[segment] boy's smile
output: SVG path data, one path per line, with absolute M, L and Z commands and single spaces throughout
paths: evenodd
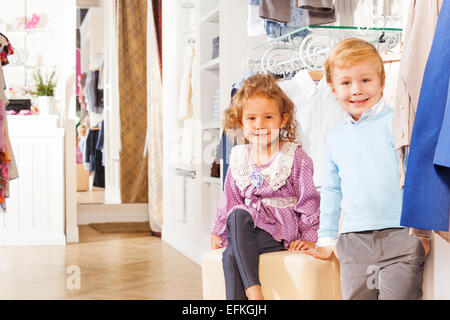
M 343 68 L 335 67 L 333 71 L 333 77 L 331 85 L 332 91 L 340 104 L 355 120 L 359 120 L 363 113 L 375 105 L 381 98 L 383 94 L 384 84 L 384 79 L 381 79 L 375 67 L 371 64 L 367 62 L 362 62 L 351 67 Z

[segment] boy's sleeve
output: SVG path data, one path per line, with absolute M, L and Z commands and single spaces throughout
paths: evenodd
M 317 242 L 317 231 L 319 227 L 320 203 L 320 196 L 314 184 L 313 177 L 313 163 L 310 157 L 306 155 L 306 153 L 298 150 L 295 161 L 300 163 L 295 163 L 295 165 L 300 167 L 298 179 L 296 183 L 298 187 L 297 193 L 298 201 L 294 208 L 295 212 L 299 213 L 298 218 L 298 225 L 300 238 L 299 239 L 313 242 Z
M 224 235 L 228 214 L 233 207 L 237 205 L 244 205 L 244 198 L 240 195 L 240 191 L 233 177 L 230 169 L 229 169 L 226 176 L 223 191 L 217 208 L 215 220 L 212 228 L 211 233 L 218 236 L 222 236 Z
M 342 195 L 341 188 L 341 181 L 338 168 L 336 164 L 332 159 L 331 145 L 330 140 L 330 135 L 327 136 L 326 149 L 324 163 L 323 182 L 321 191 L 320 220 L 320 227 L 318 233 L 319 240 L 317 244 L 319 247 L 323 246 L 336 245 L 338 234 L 338 228 L 340 215 Z

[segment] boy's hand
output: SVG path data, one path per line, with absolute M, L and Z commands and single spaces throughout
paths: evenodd
M 321 247 L 309 249 L 304 251 L 304 253 L 319 259 L 328 260 L 336 249 L 336 246 L 327 246 L 325 247 Z
M 221 237 L 217 236 L 218 235 L 211 234 L 210 238 L 211 242 L 211 248 L 214 249 L 218 249 L 222 247 L 222 243 L 221 245 L 222 240 Z
M 425 253 L 426 257 L 429 253 L 431 248 L 430 244 L 430 240 L 426 238 L 420 237 L 418 237 L 421 242 L 423 246 L 425 251 Z
M 289 246 L 288 250 L 291 251 L 303 251 L 309 249 L 311 249 L 315 247 L 315 242 L 308 241 L 304 240 L 295 240 L 290 243 Z

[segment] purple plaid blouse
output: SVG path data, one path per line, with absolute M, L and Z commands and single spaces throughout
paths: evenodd
M 238 145 L 233 148 L 230 157 L 230 166 L 225 181 L 224 189 L 217 210 L 215 221 L 211 233 L 221 237 L 224 248 L 228 245 L 226 235 L 226 221 L 229 214 L 236 209 L 243 209 L 249 212 L 253 219 L 255 226 L 267 231 L 277 241 L 283 241 L 286 249 L 291 241 L 298 240 L 317 241 L 317 232 L 319 225 L 320 196 L 314 185 L 313 178 L 313 164 L 311 159 L 297 143 L 285 142 L 279 151 L 273 155 L 269 162 L 260 166 L 255 166 L 250 158 L 249 145 Z

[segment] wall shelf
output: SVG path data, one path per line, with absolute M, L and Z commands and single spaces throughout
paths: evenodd
M 214 59 L 213 59 L 203 64 L 201 68 L 205 71 L 218 71 L 220 68 L 220 62 L 219 57 Z
M 203 182 L 213 184 L 219 184 L 221 183 L 221 179 L 216 177 L 203 177 L 202 180 Z
M 205 15 L 202 19 L 202 22 L 205 23 L 219 23 L 220 21 L 219 7 L 216 7 Z

